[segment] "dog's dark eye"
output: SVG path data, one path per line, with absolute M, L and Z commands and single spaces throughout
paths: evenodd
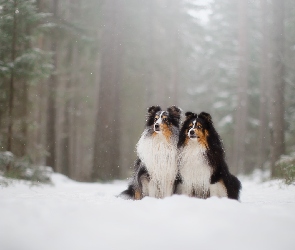
M 168 122 L 166 121 L 169 119 L 165 118 L 163 120 L 164 122 Z
M 197 129 L 201 129 L 202 127 L 203 126 L 197 125 Z
M 157 118 L 154 118 L 154 121 L 157 121 Z

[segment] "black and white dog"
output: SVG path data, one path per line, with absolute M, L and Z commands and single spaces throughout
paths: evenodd
M 136 146 L 138 159 L 136 160 L 134 170 L 133 176 L 127 190 L 124 191 L 118 196 L 123 198 L 139 200 L 146 196 L 158 198 L 162 198 L 173 195 L 175 188 L 175 182 L 178 170 L 177 169 L 177 144 L 179 133 L 179 128 L 181 113 L 181 111 L 178 107 L 174 106 L 169 107 L 166 111 L 161 109 L 160 106 L 153 106 L 148 109 L 146 127 L 139 140 Z
M 208 113 L 202 112 L 199 115 L 188 111 L 179 135 L 178 147 L 179 151 L 178 158 L 179 178 L 176 190 L 176 194 L 184 194 L 193 197 L 204 198 L 204 199 L 212 196 L 225 197 L 238 200 L 241 187 L 241 184 L 239 180 L 229 172 L 225 159 L 224 148 L 220 138 L 213 125 L 212 118 Z

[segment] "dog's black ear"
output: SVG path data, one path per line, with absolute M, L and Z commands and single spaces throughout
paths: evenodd
M 161 110 L 161 107 L 159 106 L 152 106 L 148 108 L 148 112 L 146 116 L 146 123 L 147 121 L 146 125 L 148 126 L 151 126 L 153 124 L 155 115 L 157 112 Z
M 185 113 L 186 119 L 187 120 L 192 118 L 196 116 L 196 114 L 192 112 L 189 111 Z
M 148 108 L 148 112 L 149 116 L 151 114 L 153 114 L 161 110 L 161 107 L 159 106 L 152 106 Z
M 174 116 L 177 120 L 180 120 L 181 116 L 182 110 L 176 106 L 172 105 L 174 106 L 169 107 L 167 110 L 169 113 L 170 114 Z
M 212 118 L 210 114 L 205 112 L 201 112 L 198 116 L 198 117 L 203 119 L 211 123 L 213 123 L 212 120 Z

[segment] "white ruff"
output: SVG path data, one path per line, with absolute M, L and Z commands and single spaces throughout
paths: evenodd
M 173 186 L 177 173 L 177 154 L 176 139 L 171 137 L 171 142 L 168 142 L 163 134 L 159 133 L 153 136 L 147 136 L 145 131 L 141 137 L 137 144 L 137 153 L 139 157 L 145 165 L 150 176 L 150 181 L 148 185 L 148 196 L 159 198 L 162 198 L 173 195 Z
M 188 144 L 184 148 L 180 150 L 178 157 L 178 163 L 180 174 L 182 178 L 182 184 L 179 185 L 177 192 L 180 194 L 184 194 L 190 196 L 194 193 L 197 197 L 202 198 L 206 198 L 210 187 L 210 179 L 212 174 L 212 170 L 207 161 L 205 157 L 205 153 L 206 149 L 199 144 L 197 140 L 189 140 Z

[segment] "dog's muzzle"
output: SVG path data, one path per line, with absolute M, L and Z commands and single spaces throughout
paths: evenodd
M 154 131 L 156 132 L 160 132 L 160 124 L 159 123 L 155 123 L 154 126 Z
M 195 131 L 192 129 L 190 130 L 189 130 L 188 134 L 189 138 L 193 139 L 197 138 Z

